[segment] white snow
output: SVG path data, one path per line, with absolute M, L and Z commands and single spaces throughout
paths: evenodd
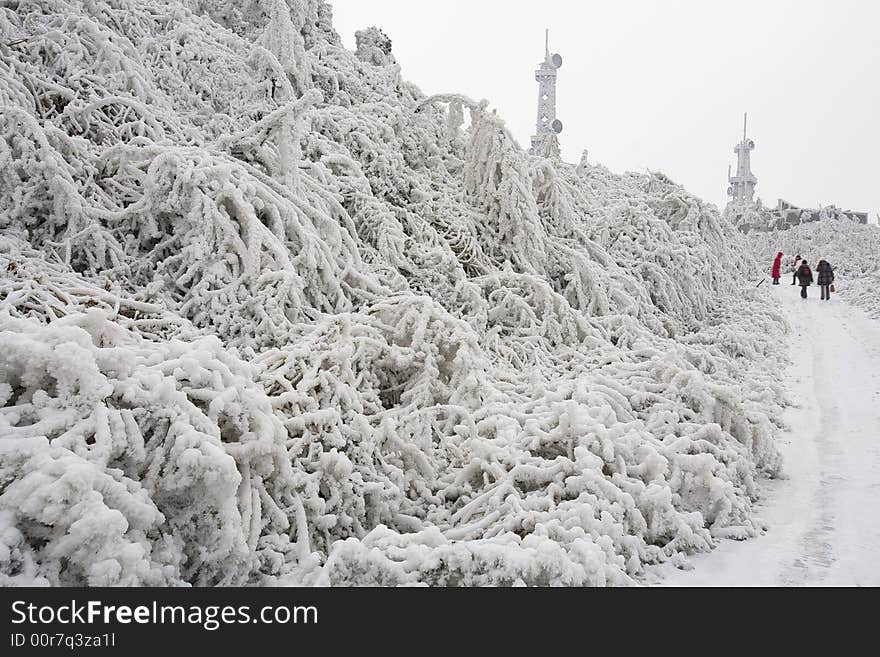
M 779 373 L 795 405 L 786 412 L 787 431 L 780 441 L 787 478 L 767 483 L 765 498 L 757 508 L 768 527 L 764 536 L 742 543 L 725 542 L 712 554 L 693 557 L 690 572 L 664 567 L 662 584 L 680 586 L 880 586 L 880 383 L 880 323 L 835 296 L 828 302 L 818 300 L 814 286 L 812 298 L 803 302 L 791 286 L 780 286 L 773 291 L 794 329 L 788 339 L 794 363 Z
M 579 167 L 526 154 L 489 106 L 453 93 L 428 98 L 404 79 L 382 32 L 369 28 L 359 33 L 357 54 L 341 48 L 326 3 L 316 0 L 17 0 L 15 10 L 0 6 L 0 569 L 2 584 L 103 585 L 333 584 L 624 585 L 638 583 L 647 566 L 712 549 L 721 537 L 744 539 L 760 533 L 753 509 L 761 479 L 777 475 L 785 318 L 772 307 L 769 290 L 742 284 L 759 276 L 747 241 L 709 206 L 660 174 L 616 174 L 584 160 Z

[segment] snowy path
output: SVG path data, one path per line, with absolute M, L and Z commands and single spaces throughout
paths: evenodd
M 780 441 L 789 479 L 768 483 L 763 504 L 757 509 L 769 527 L 766 535 L 743 543 L 726 541 L 711 554 L 693 557 L 694 571 L 678 571 L 670 566 L 660 570 L 664 580 L 655 583 L 677 586 L 721 586 L 880 585 L 880 322 L 837 298 L 821 303 L 817 286 L 810 288 L 810 300 L 803 302 L 793 286 L 783 285 L 772 289 L 794 329 L 790 337 L 794 364 L 785 374 L 787 386 L 800 408 L 789 409 L 785 418 L 792 429 Z

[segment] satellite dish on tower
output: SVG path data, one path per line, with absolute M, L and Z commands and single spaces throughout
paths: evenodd
M 551 128 L 554 133 L 559 134 L 563 131 L 563 123 L 558 119 L 554 119 L 551 124 Z
M 554 68 L 561 68 L 562 64 L 562 59 L 561 55 L 557 54 L 553 54 L 551 57 L 551 63 L 553 64 Z

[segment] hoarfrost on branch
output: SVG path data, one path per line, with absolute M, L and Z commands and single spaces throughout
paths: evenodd
M 0 10 L 0 498 L 0 583 L 57 585 L 410 584 L 633 584 L 647 565 L 712 548 L 717 537 L 745 538 L 762 530 L 752 511 L 758 475 L 780 472 L 773 437 L 783 399 L 771 370 L 782 358 L 776 341 L 785 324 L 759 293 L 742 295 L 741 281 L 757 272 L 743 239 L 714 210 L 661 175 L 616 175 L 585 160 L 578 167 L 524 153 L 488 105 L 454 94 L 429 98 L 401 77 L 387 38 L 375 28 L 359 33 L 357 54 L 343 49 L 320 0 L 21 0 Z

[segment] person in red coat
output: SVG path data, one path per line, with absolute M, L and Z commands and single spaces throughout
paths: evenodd
M 780 276 L 781 262 L 783 256 L 783 252 L 778 252 L 773 263 L 772 270 L 773 285 L 779 285 Z

